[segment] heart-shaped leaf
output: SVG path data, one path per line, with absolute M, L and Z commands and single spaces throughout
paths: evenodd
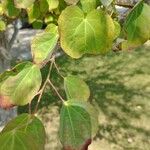
M 0 134 L 0 145 L 1 145 L 0 149 L 3 150 L 21 150 L 19 149 L 28 150 L 40 150 L 40 149 L 37 144 L 38 143 L 35 143 L 34 139 L 29 135 L 20 131 L 16 131 L 14 132 L 7 132 L 3 134 Z
M 98 117 L 99 113 L 97 108 L 94 106 L 96 106 L 96 102 L 94 105 L 90 103 L 83 100 L 73 99 L 72 99 L 67 102 L 71 105 L 73 105 L 78 106 L 83 108 L 87 111 L 90 116 L 91 121 L 91 125 L 92 131 L 91 129 L 92 133 L 91 131 L 92 134 L 92 136 L 93 138 L 96 134 L 98 130 Z
M 127 17 L 126 22 L 125 20 L 124 28 L 127 34 L 127 42 L 126 40 L 123 44 L 123 48 L 126 49 L 130 49 L 134 48 L 143 44 L 149 39 L 150 39 L 150 16 L 149 18 L 150 10 L 150 6 L 142 1 L 141 2 L 137 4 Z
M 74 58 L 78 58 L 87 53 L 92 54 L 103 54 L 110 50 L 112 46 L 112 43 L 115 37 L 115 26 L 113 21 L 110 16 L 101 10 L 94 10 L 86 14 L 78 7 L 76 6 L 68 6 L 62 13 L 59 18 L 58 25 L 59 23 L 59 28 L 60 36 L 61 46 L 65 52 L 69 55 Z
M 66 94 L 68 99 L 76 99 L 83 100 L 87 101 L 90 95 L 90 91 L 88 85 L 81 79 L 76 76 L 66 76 L 68 77 L 64 78 L 64 86 Z
M 24 105 L 30 102 L 34 97 L 38 91 L 41 85 L 42 80 L 41 75 L 40 69 L 35 65 L 30 62 L 23 62 L 25 63 L 18 64 L 16 67 L 9 71 L 7 71 L 0 75 L 0 107 L 5 108 L 6 108 L 13 105 Z
M 93 122 L 91 121 L 95 121 L 97 119 L 94 115 L 95 119 L 95 120 L 93 120 L 91 116 L 91 112 L 93 111 L 93 108 L 89 103 L 82 101 L 68 100 L 70 101 L 65 102 L 61 110 L 60 123 L 60 139 L 63 145 L 65 150 L 87 150 L 89 145 L 90 145 L 92 138 L 92 134 L 94 130 L 94 128 L 93 124 L 97 125 L 97 122 Z M 92 110 L 92 111 L 90 110 L 91 108 Z M 89 106 L 91 107 L 88 107 Z
M 67 102 L 65 105 L 64 104 L 61 111 L 60 122 L 60 139 L 63 145 L 65 150 L 78 150 L 82 149 L 87 141 L 91 140 L 91 126 L 90 117 L 87 111 L 81 107 L 68 104 Z
M 17 150 L 21 149 L 30 150 L 36 150 L 34 149 L 40 150 L 44 150 L 45 140 L 46 136 L 45 135 L 45 131 L 44 127 L 42 123 L 39 119 L 34 116 L 27 114 L 23 114 L 17 117 L 12 120 L 5 126 L 0 135 L 0 144 L 1 142 L 3 146 L 0 148 L 3 150 Z
M 88 12 L 89 12 L 95 9 L 96 7 L 96 0 L 80 0 L 81 6 L 82 6 L 82 10 L 87 13 Z

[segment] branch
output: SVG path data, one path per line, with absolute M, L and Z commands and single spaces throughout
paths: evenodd
M 52 57 L 51 62 L 51 64 L 50 65 L 48 74 L 46 79 L 41 89 L 38 93 L 37 95 L 39 95 L 36 106 L 35 107 L 34 113 L 36 113 L 38 109 L 39 104 L 44 91 L 47 84 L 49 80 L 52 68 L 53 66 L 54 60 Z
M 115 3 L 115 5 L 127 8 L 131 8 L 130 9 L 134 7 L 134 5 L 122 4 L 121 3 L 119 4 L 120 3 Z
M 122 1 L 118 0 L 119 1 L 115 1 L 114 4 L 115 5 L 127 8 L 133 8 L 134 7 L 136 3 L 134 1 L 133 3 L 129 2 Z
M 18 21 L 16 20 L 13 26 L 14 26 L 14 31 L 12 36 L 9 42 L 9 51 L 11 49 L 15 41 L 19 31 L 17 25 Z
M 61 74 L 59 69 L 54 59 L 54 66 L 56 69 L 58 74 L 64 79 L 64 76 Z
M 48 80 L 48 82 L 54 90 L 62 102 L 65 103 L 65 101 L 59 93 L 51 81 L 52 80 Z

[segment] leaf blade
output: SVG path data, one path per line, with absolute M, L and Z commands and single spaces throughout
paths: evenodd
M 60 36 L 61 46 L 64 51 L 70 56 L 74 58 L 79 58 L 84 54 L 104 54 L 109 51 L 112 46 L 112 43 L 114 39 L 115 35 L 115 26 L 113 21 L 109 15 L 108 15 L 104 12 L 100 10 L 94 10 L 90 12 L 85 15 L 84 13 L 79 7 L 75 6 L 69 6 L 64 10 L 60 16 L 58 21 Z
M 81 79 L 76 76 L 66 76 L 68 77 L 64 78 L 64 86 L 66 94 L 68 99 L 76 99 L 83 100 L 87 101 L 90 96 L 90 90 L 87 84 Z
M 41 85 L 42 79 L 40 69 L 35 65 L 30 62 L 23 62 L 25 63 L 18 64 L 16 67 L 9 71 L 7 71 L 0 75 L 0 105 L 5 108 L 5 101 L 7 104 L 7 102 L 11 104 L 12 105 L 24 105 L 30 102 L 36 94 L 38 91 Z

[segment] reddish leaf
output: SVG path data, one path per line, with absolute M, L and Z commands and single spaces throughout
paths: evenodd
M 88 146 L 91 144 L 92 140 L 90 139 L 88 139 L 85 143 L 81 149 L 82 150 L 88 150 Z M 68 146 L 63 148 L 65 149 L 63 150 L 78 150 L 76 149 L 71 148 L 73 147 Z
M 7 109 L 9 109 L 13 107 L 14 106 L 16 105 L 14 105 L 10 102 L 9 97 L 5 96 L 0 96 L 0 108 Z

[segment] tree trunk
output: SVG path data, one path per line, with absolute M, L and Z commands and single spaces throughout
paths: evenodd
M 0 32 L 0 73 L 1 73 L 7 69 L 11 68 L 10 67 L 10 60 L 9 47 L 7 35 L 7 31 L 3 32 Z

